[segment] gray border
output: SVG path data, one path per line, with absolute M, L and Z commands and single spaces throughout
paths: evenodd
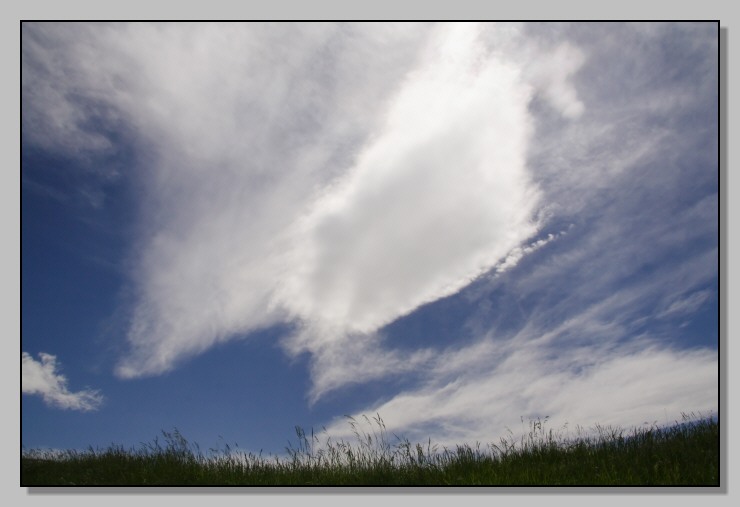
M 457 0 L 440 7 L 441 2 L 376 2 L 371 3 L 326 1 L 312 2 L 273 2 L 256 6 L 245 2 L 241 7 L 216 10 L 213 2 L 199 3 L 197 8 L 190 6 L 177 18 L 192 19 L 201 17 L 272 18 L 364 18 L 395 19 L 407 17 L 472 19 L 490 17 L 512 17 L 536 14 L 543 19 L 576 15 L 587 18 L 594 15 L 600 18 L 613 17 L 656 17 L 667 13 L 677 18 L 716 17 L 731 10 L 727 3 L 713 1 L 694 4 L 661 2 L 654 4 L 638 2 L 611 4 L 597 4 L 582 2 L 558 2 L 528 5 L 524 1 L 513 4 L 491 2 L 484 9 L 480 3 Z M 730 239 L 729 235 L 728 122 L 728 27 L 730 14 L 724 16 L 720 33 L 721 74 L 720 149 L 720 271 L 720 429 L 724 445 L 720 452 L 722 494 L 727 494 L 727 445 L 725 429 L 728 423 L 728 357 L 727 338 L 729 330 L 728 267 Z M 6 35 L 11 42 L 4 48 L 11 67 L 18 53 L 16 30 L 18 19 L 45 18 L 155 18 L 173 16 L 173 3 L 130 2 L 123 8 L 110 3 L 73 1 L 55 2 L 12 2 L 5 3 L 2 9 L 7 27 Z M 197 491 L 185 488 L 43 488 L 32 488 L 31 495 L 71 493 L 155 495 L 176 493 L 205 494 L 224 493 L 218 488 L 203 488 Z M 16 86 L 11 83 L 2 87 L 11 102 L 3 131 L 9 165 L 16 168 L 19 161 L 17 150 L 17 123 L 12 111 L 17 111 Z M 15 194 L 17 175 L 6 172 L 3 223 L 4 231 L 14 237 L 19 228 L 19 200 Z M 16 303 L 20 277 L 15 264 L 7 278 L 2 300 L 10 318 L 5 321 L 5 330 L 13 334 L 19 327 Z M 266 494 L 309 495 L 331 493 L 346 494 L 382 493 L 376 489 L 298 488 L 289 491 L 279 488 L 252 489 L 245 493 Z M 435 489 L 425 491 L 444 495 L 446 502 L 449 494 L 468 493 L 466 487 L 447 491 Z M 541 488 L 527 493 L 573 493 L 568 489 Z M 502 488 L 491 491 L 487 488 L 470 493 L 520 493 L 512 488 Z M 609 492 L 599 488 L 577 488 L 576 493 L 603 494 Z M 6 385 L 7 400 L 18 395 L 14 380 Z M 669 488 L 658 493 L 686 494 L 691 492 L 681 488 Z M 17 486 L 18 470 L 6 470 L 6 474 Z M 12 374 L 17 362 L 11 353 L 7 360 L 14 365 L 6 370 Z M 12 261 L 17 257 L 6 250 L 5 261 Z M 401 494 L 403 490 L 397 489 L 386 493 Z M 635 493 L 650 493 L 645 489 L 637 489 Z M 233 494 L 245 494 L 240 487 Z M 378 16 L 377 11 L 387 12 L 386 16 Z M 12 493 L 7 498 L 17 499 Z M 409 492 L 418 493 L 420 488 Z

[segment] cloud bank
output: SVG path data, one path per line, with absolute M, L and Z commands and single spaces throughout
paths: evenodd
M 558 430 L 580 426 L 587 431 L 598 425 L 628 428 L 645 424 L 669 425 L 682 420 L 682 413 L 691 412 L 716 415 L 716 405 L 708 399 L 717 396 L 717 354 L 711 351 L 672 351 L 654 347 L 602 350 L 583 347 L 558 356 L 549 348 L 524 347 L 510 352 L 501 359 L 500 348 L 482 345 L 439 356 L 429 371 L 429 378 L 439 375 L 446 380 L 397 394 L 387 401 L 366 407 L 353 416 L 362 421 L 361 414 L 380 414 L 390 434 L 401 435 L 413 442 L 425 442 L 429 439 L 438 446 L 452 448 L 462 443 L 496 443 L 512 431 L 516 438 L 528 432 L 527 421 L 548 418 L 550 428 Z M 353 442 L 355 438 L 343 417 L 325 425 L 326 433 L 333 438 Z M 450 379 L 450 366 L 453 362 L 458 368 Z
M 98 409 L 103 400 L 102 395 L 96 390 L 86 389 L 71 393 L 68 388 L 68 381 L 66 377 L 57 371 L 58 367 L 56 356 L 45 353 L 39 353 L 40 362 L 35 360 L 30 354 L 22 352 L 22 394 L 40 395 L 46 404 L 50 406 L 67 410 L 92 411 Z

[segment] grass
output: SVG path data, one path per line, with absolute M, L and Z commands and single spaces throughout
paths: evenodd
M 351 443 L 326 437 L 322 446 L 318 436 L 296 426 L 297 444 L 289 444 L 284 457 L 259 455 L 232 450 L 229 446 L 203 454 L 197 445 L 191 445 L 177 430 L 162 433 L 163 439 L 128 451 L 117 445 L 101 450 L 55 452 L 34 450 L 23 452 L 21 458 L 21 486 L 162 486 L 230 486 L 433 486 L 454 485 L 477 486 L 719 486 L 719 427 L 716 419 L 683 416 L 684 421 L 663 429 L 655 425 L 626 431 L 619 428 L 598 426 L 587 433 L 578 427 L 576 439 L 562 435 L 567 428 L 557 431 L 546 428 L 548 419 L 529 421 L 529 433 L 517 439 L 513 435 L 483 447 L 479 444 L 440 450 L 429 441 L 423 446 L 395 436 L 392 445 L 381 416 L 363 419 L 372 426 L 371 432 L 363 431 L 358 420 L 347 418 L 357 441 Z

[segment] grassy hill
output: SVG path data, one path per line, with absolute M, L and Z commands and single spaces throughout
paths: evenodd
M 546 421 L 531 421 L 528 435 L 482 446 L 459 445 L 454 449 L 437 450 L 429 440 L 425 446 L 397 438 L 395 445 L 390 445 L 382 419 L 378 416 L 372 420 L 378 429 L 369 434 L 360 431 L 354 418 L 349 421 L 358 441 L 354 443 L 328 441 L 320 446 L 318 437 L 297 427 L 298 444 L 289 446 L 284 457 L 267 457 L 225 449 L 205 456 L 178 432 L 163 432 L 164 446 L 157 440 L 139 449 L 124 450 L 120 445 L 96 451 L 52 453 L 35 450 L 23 452 L 21 458 L 21 486 L 121 486 L 239 485 L 244 486 L 544 486 L 719 486 L 719 424 L 714 418 L 689 419 L 666 428 L 655 426 L 627 431 L 617 428 L 596 427 L 589 435 L 565 440 L 556 431 L 545 429 Z

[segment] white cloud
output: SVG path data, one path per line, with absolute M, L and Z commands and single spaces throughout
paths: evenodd
M 103 400 L 102 395 L 96 390 L 86 389 L 75 392 L 69 391 L 67 378 L 57 371 L 58 367 L 56 356 L 45 353 L 39 353 L 40 362 L 35 360 L 30 354 L 22 352 L 22 394 L 40 395 L 47 405 L 63 409 L 86 411 L 97 410 Z
M 482 28 L 475 24 L 303 24 L 90 24 L 77 34 L 67 25 L 24 25 L 25 120 L 29 140 L 52 150 L 104 154 L 114 143 L 105 129 L 88 129 L 91 118 L 137 142 L 140 163 L 130 168 L 142 183 L 139 244 L 131 259 L 134 302 L 128 340 L 132 349 L 117 370 L 124 377 L 159 373 L 218 342 L 286 320 L 298 319 L 304 331 L 289 342 L 291 352 L 328 353 L 325 341 L 370 340 L 374 330 L 425 303 L 456 292 L 536 232 L 539 195 L 526 170 L 527 145 L 532 132 L 528 106 L 533 91 L 522 75 L 521 64 L 489 51 L 478 37 Z
M 408 23 L 387 25 L 291 24 L 156 24 L 92 25 L 83 32 L 82 41 L 74 41 L 74 34 L 53 25 L 49 32 L 30 26 L 23 40 L 50 38 L 65 49 L 51 59 L 46 53 L 36 58 L 52 69 L 79 65 L 73 82 L 59 78 L 56 88 L 75 87 L 80 97 L 103 100 L 125 120 L 143 162 L 130 168 L 141 190 L 139 242 L 131 260 L 134 299 L 128 339 L 132 350 L 117 371 L 123 376 L 158 373 L 172 367 L 177 360 L 199 353 L 215 343 L 286 319 L 286 311 L 272 295 L 289 266 L 280 254 L 286 250 L 286 231 L 315 197 L 353 162 L 360 143 L 375 128 L 387 99 L 415 56 L 416 41 L 427 28 Z M 72 135 L 65 129 L 38 134 L 60 142 L 73 137 L 91 151 L 99 146 Z M 76 125 L 75 121 L 51 109 L 39 112 L 32 101 L 27 109 L 54 117 L 47 124 Z M 34 141 L 33 128 L 28 128 L 30 141 Z M 102 64 L 86 66 L 91 59 Z M 68 100 L 63 93 L 54 100 Z
M 536 231 L 533 214 L 538 204 L 538 190 L 530 183 L 525 165 L 526 147 L 530 133 L 527 109 L 530 92 L 514 65 L 486 55 L 476 42 L 476 31 L 469 26 L 448 28 L 435 35 L 420 66 L 409 74 L 393 102 L 383 129 L 376 135 L 376 140 L 364 148 L 345 178 L 317 201 L 299 225 L 292 260 L 297 269 L 289 276 L 281 297 L 296 316 L 354 332 L 370 332 L 426 302 L 454 293 L 486 270 Z
M 401 354 L 392 350 L 385 350 L 378 335 L 367 335 L 343 334 L 335 339 L 336 341 L 327 343 L 326 335 L 317 336 L 303 332 L 299 338 L 307 341 L 306 349 L 311 350 L 313 360 L 311 366 L 312 385 L 308 393 L 309 402 L 313 404 L 327 393 L 339 388 L 378 380 L 391 376 L 397 377 L 418 372 L 434 359 L 436 352 L 431 349 L 421 349 Z M 318 333 L 323 332 L 314 326 L 308 333 Z M 327 344 L 322 346 L 316 343 Z

